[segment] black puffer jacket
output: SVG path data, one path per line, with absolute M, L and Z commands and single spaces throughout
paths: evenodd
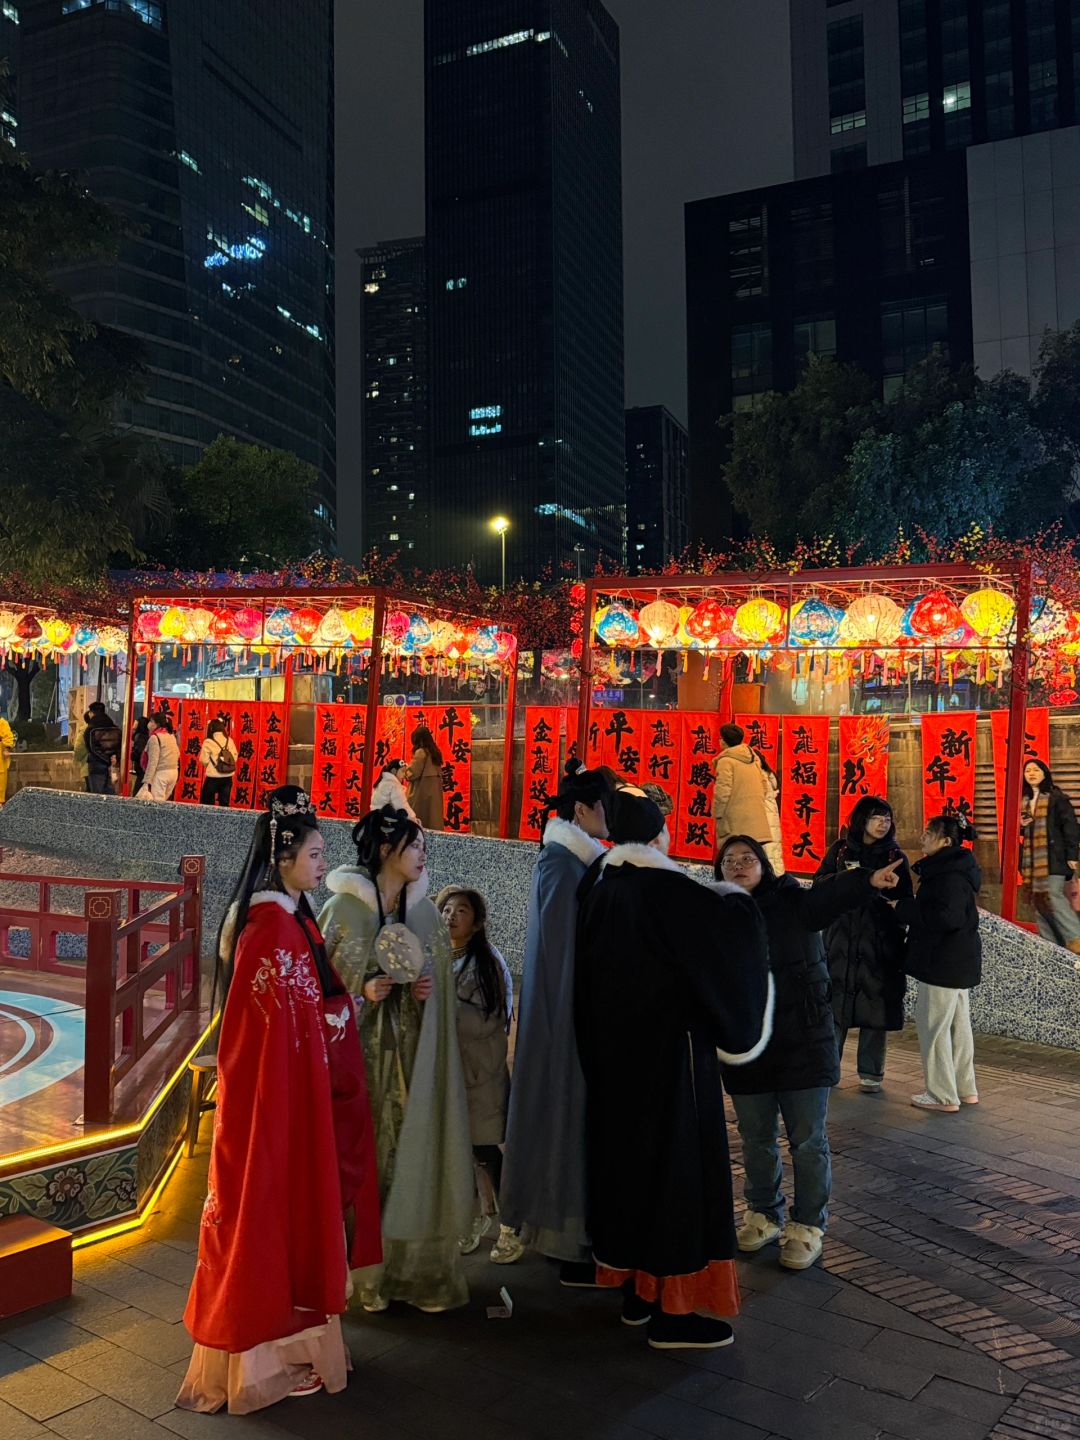
M 867 903 L 872 893 L 868 872 L 858 869 L 825 878 L 811 887 L 804 887 L 791 875 L 780 876 L 773 884 L 754 892 L 766 925 L 775 996 L 772 1038 L 760 1059 L 739 1067 L 724 1067 L 724 1083 L 730 1095 L 751 1094 L 834 1086 L 839 1080 L 839 1063 L 830 993 L 830 981 L 820 930 L 846 911 Z
M 981 886 L 981 872 L 971 850 L 949 846 L 917 862 L 913 870 L 921 882 L 916 897 L 898 903 L 895 913 L 899 921 L 909 926 L 905 966 L 907 975 L 925 983 L 947 989 L 969 989 L 981 983 L 981 945 L 976 897 Z
M 832 985 L 833 1013 L 838 1026 L 893 1031 L 903 1029 L 906 982 L 904 972 L 904 932 L 891 907 L 875 893 L 867 904 L 838 918 L 826 931 L 824 939 Z M 835 842 L 820 865 L 814 882 L 856 866 L 872 873 L 900 858 L 896 889 L 889 892 L 890 898 L 907 899 L 913 892 L 910 869 L 893 836 L 868 846 L 849 838 Z
M 1066 793 L 1051 781 L 1046 818 L 1048 870 L 1051 875 L 1070 877 L 1073 872 L 1068 861 L 1076 861 L 1080 856 L 1080 828 L 1072 802 Z M 1031 833 L 1031 827 L 1022 830 L 1022 844 Z M 1029 799 L 1025 799 L 1026 804 L 1034 803 Z

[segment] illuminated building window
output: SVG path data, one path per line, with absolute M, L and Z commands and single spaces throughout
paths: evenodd
M 472 420 L 491 419 L 500 417 L 502 413 L 502 405 L 489 405 L 472 408 L 469 413 L 469 418 Z
M 380 288 L 379 284 L 375 282 L 369 282 L 364 285 L 364 293 L 373 294 L 378 292 Z
M 476 43 L 467 47 L 466 55 L 471 57 L 499 49 L 517 45 L 534 38 L 536 32 L 532 29 L 528 29 L 510 33 L 491 40 Z
M 903 124 L 910 124 L 929 119 L 929 94 L 924 92 L 920 94 L 905 97 L 903 101 Z
M 969 81 L 944 88 L 943 96 L 943 107 L 946 112 L 951 112 L 971 108 L 971 86 Z
M 400 538 L 400 534 L 397 532 L 390 532 L 388 538 L 393 541 L 398 541 Z
M 830 130 L 832 134 L 844 133 L 859 128 L 864 128 L 866 124 L 866 110 L 858 111 L 832 117 L 830 124 Z
M 10 3 L 10 0 L 4 0 L 2 8 L 3 17 L 15 24 L 20 24 L 19 12 L 15 5 Z
M 460 277 L 446 280 L 446 290 L 451 291 L 463 289 L 467 287 L 467 277 Z
M 196 173 L 201 173 L 198 163 L 188 152 L 182 150 L 175 153 L 180 162 L 192 170 Z
M 154 0 L 62 0 L 61 13 L 65 15 L 98 6 L 102 6 L 109 11 L 129 11 L 145 23 L 159 29 L 163 29 L 161 5 Z

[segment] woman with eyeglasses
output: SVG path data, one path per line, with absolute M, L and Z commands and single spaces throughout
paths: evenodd
M 717 880 L 737 885 L 754 897 L 764 918 L 776 995 L 772 1036 L 761 1057 L 745 1065 L 725 1069 L 724 1082 L 734 1107 L 743 1147 L 746 1212 L 737 1234 L 739 1249 L 750 1254 L 778 1239 L 781 1266 L 804 1270 L 821 1256 L 831 1188 L 831 1159 L 826 1127 L 829 1092 L 839 1079 L 839 1059 L 832 1011 L 830 976 L 820 931 L 845 913 L 867 904 L 876 891 L 892 891 L 896 885 L 898 860 L 872 873 L 860 868 L 843 871 L 806 888 L 790 875 L 776 876 L 760 842 L 743 834 L 726 838 L 714 865 Z M 786 1226 L 778 1132 L 782 1118 L 794 1170 L 794 1203 Z

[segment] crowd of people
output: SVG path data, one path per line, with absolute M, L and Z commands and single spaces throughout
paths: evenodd
M 730 1345 L 739 1302 L 735 1257 L 775 1244 L 783 1267 L 802 1271 L 821 1257 L 831 1189 L 827 1110 L 848 1031 L 859 1029 L 859 1086 L 872 1093 L 884 1084 L 887 1031 L 901 1027 L 906 975 L 920 981 L 916 1017 L 926 1082 L 914 1105 L 944 1112 L 977 1102 L 968 993 L 979 981 L 978 870 L 962 822 L 943 814 L 926 826 L 914 886 L 887 801 L 865 798 L 810 886 L 775 871 L 768 834 L 730 829 L 720 837 L 713 883 L 703 884 L 670 858 L 664 810 L 647 794 L 575 765 L 568 766 L 543 833 L 529 900 L 513 1076 L 507 1058 L 516 996 L 509 968 L 487 935 L 487 901 L 472 885 L 452 884 L 430 899 L 419 789 L 430 758 L 426 746 L 405 808 L 394 789 L 354 827 L 355 862 L 327 873 L 324 840 L 306 792 L 280 786 L 261 815 L 218 940 L 222 1009 L 214 1135 L 196 1271 L 185 1319 L 196 1345 L 177 1403 L 192 1410 L 248 1413 L 286 1397 L 343 1389 L 350 1363 L 340 1324 L 350 1300 L 374 1314 L 399 1301 L 433 1314 L 468 1303 L 464 1257 L 491 1235 L 490 1261 L 512 1265 L 530 1249 L 552 1261 L 561 1285 L 620 1291 L 621 1319 L 661 1350 Z M 745 1171 L 744 1210 L 736 1217 L 725 1117 L 725 1091 L 735 1113 Z M 791 1154 L 794 1183 L 789 1209 L 783 1190 L 781 1125 Z M 728 806 L 751 767 L 736 744 Z M 330 897 L 317 917 L 308 896 L 324 882 Z

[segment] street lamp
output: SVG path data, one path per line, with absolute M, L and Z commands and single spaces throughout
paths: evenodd
M 490 527 L 500 537 L 501 545 L 501 588 L 505 593 L 506 585 L 506 534 L 510 527 L 510 522 L 506 517 L 498 516 L 491 520 Z

